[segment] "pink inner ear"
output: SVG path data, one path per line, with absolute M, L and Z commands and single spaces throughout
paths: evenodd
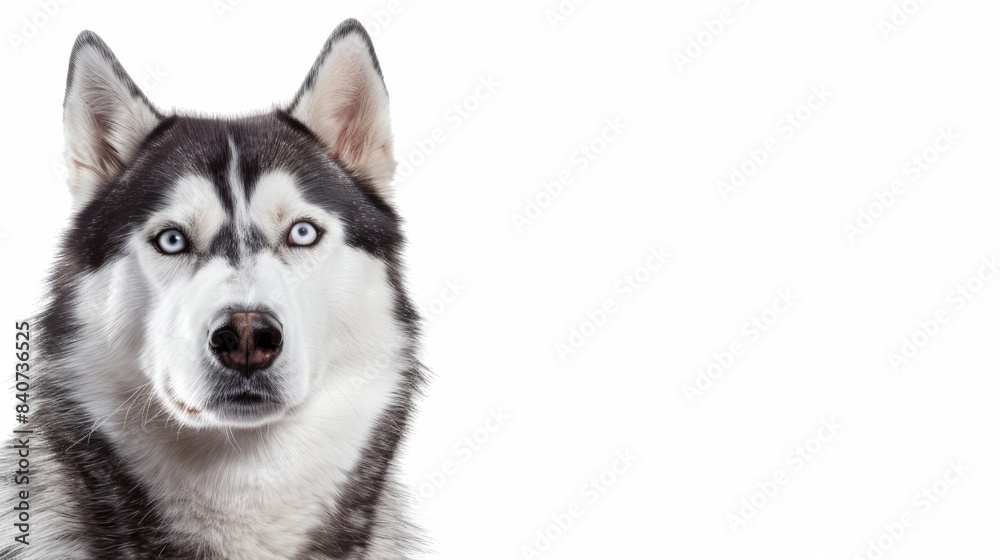
M 294 115 L 314 131 L 325 144 L 329 154 L 351 170 L 374 180 L 389 183 L 395 166 L 391 149 L 391 134 L 388 123 L 387 99 L 384 90 L 384 86 L 364 45 L 344 44 L 335 47 L 324 62 L 309 93 L 293 111 Z
M 327 108 L 329 117 L 322 120 L 324 124 L 320 134 L 328 144 L 330 155 L 335 158 L 350 158 L 355 150 L 351 143 L 359 140 L 354 137 L 354 132 L 359 125 L 356 121 L 359 115 L 361 105 L 364 101 L 364 89 L 353 84 L 364 77 L 342 70 L 333 79 L 340 83 L 339 87 L 334 88 L 328 93 L 329 103 Z
M 339 159 L 348 154 L 343 153 L 349 146 L 350 138 L 349 134 L 352 124 L 350 119 L 352 111 L 346 109 L 337 114 L 336 121 L 341 123 L 341 129 L 332 143 L 330 147 L 330 153 L 332 157 Z
M 340 128 L 330 149 L 331 156 L 340 159 L 349 165 L 359 164 L 366 149 L 363 143 L 367 137 L 358 130 L 366 123 L 359 123 L 358 119 L 362 110 L 362 106 L 365 102 L 365 98 L 361 95 L 335 113 L 333 121 L 339 123 Z

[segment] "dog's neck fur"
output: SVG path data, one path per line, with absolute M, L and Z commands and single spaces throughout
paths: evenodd
M 108 534 L 141 535 L 140 527 L 154 529 L 160 534 L 139 536 L 134 543 L 135 550 L 144 550 L 159 537 L 179 556 L 214 557 L 241 558 L 288 558 L 290 551 L 349 551 L 351 538 L 365 542 L 372 537 L 358 534 L 346 538 L 336 529 L 347 519 L 365 516 L 343 498 L 357 491 L 352 485 L 378 489 L 385 483 L 386 469 L 372 468 L 373 452 L 382 466 L 388 465 L 396 446 L 394 440 L 388 448 L 380 440 L 387 425 L 406 422 L 398 416 L 405 408 L 390 402 L 408 379 L 407 371 L 373 377 L 370 369 L 358 368 L 351 372 L 341 372 L 347 382 L 337 391 L 321 391 L 279 423 L 260 428 L 228 431 L 179 429 L 153 399 L 120 408 L 105 420 L 95 419 L 96 428 L 76 422 L 75 428 L 53 436 L 53 447 L 68 446 L 71 453 L 61 456 L 67 462 L 59 467 L 73 476 L 92 477 L 82 482 L 93 495 L 80 498 L 82 503 L 99 504 L 103 493 L 118 511 L 115 519 L 103 518 L 100 529 Z M 364 392 L 384 395 L 383 407 L 352 402 Z M 91 463 L 96 459 L 106 464 L 89 466 L 99 474 L 72 471 L 82 463 Z M 127 494 L 141 495 L 140 503 L 129 506 L 115 497 Z M 80 411 L 49 412 L 64 418 L 67 428 Z M 122 524 L 118 531 L 108 531 L 108 522 Z M 59 402 L 60 390 L 51 402 Z
M 171 529 L 185 540 L 205 542 L 212 549 L 226 548 L 229 554 L 240 557 L 239 547 L 245 547 L 246 558 L 268 550 L 276 557 L 284 557 L 288 551 L 300 550 L 307 544 L 316 525 L 336 510 L 336 496 L 343 491 L 347 475 L 355 467 L 381 411 L 372 408 L 356 412 L 342 396 L 321 392 L 293 417 L 268 427 L 223 433 L 218 431 L 178 433 L 168 427 L 151 431 L 134 424 L 131 431 L 119 434 L 116 444 L 126 456 L 141 458 L 134 462 L 133 471 L 147 488 L 151 498 L 162 505 L 161 511 Z

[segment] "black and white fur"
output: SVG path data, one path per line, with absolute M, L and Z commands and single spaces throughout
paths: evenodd
M 33 325 L 31 473 L 29 486 L 14 486 L 4 474 L 5 511 L 10 512 L 16 491 L 30 490 L 31 517 L 30 546 L 17 545 L 9 512 L 1 528 L 0 557 L 24 559 L 128 558 L 239 559 L 291 558 L 392 560 L 411 559 L 416 540 L 405 515 L 405 494 L 395 481 L 394 461 L 424 375 L 417 359 L 418 316 L 403 287 L 400 252 L 404 242 L 389 185 L 394 169 L 387 93 L 369 36 L 355 19 L 336 28 L 290 105 L 239 119 L 163 113 L 152 106 L 101 39 L 91 32 L 81 33 L 72 52 L 64 108 L 67 166 L 75 208 L 51 276 L 47 304 Z M 264 309 L 276 316 L 284 331 L 281 351 L 269 367 L 248 380 L 232 376 L 212 355 L 207 338 L 220 314 L 235 309 Z M 219 393 L 239 384 L 268 395 L 269 406 L 233 409 L 219 402 Z M 182 254 L 164 254 L 156 248 L 156 234 L 168 228 L 182 229 L 190 249 Z M 289 227 L 306 219 L 323 233 L 314 246 L 289 246 Z M 4 473 L 12 473 L 11 453 L 4 453 Z

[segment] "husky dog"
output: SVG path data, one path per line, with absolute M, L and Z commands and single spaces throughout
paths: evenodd
M 30 479 L 13 484 L 13 452 L 5 453 L 0 557 L 23 559 L 411 559 L 418 539 L 405 517 L 405 492 L 397 485 L 394 461 L 425 374 L 417 359 L 418 316 L 403 286 L 400 254 L 404 241 L 389 185 L 395 169 L 386 88 L 369 36 L 357 20 L 347 20 L 333 32 L 291 103 L 268 112 L 237 118 L 210 118 L 154 109 L 99 36 L 83 31 L 72 50 L 64 107 L 67 162 L 74 209 L 51 276 L 45 309 L 31 325 L 30 413 L 29 436 Z M 19 528 L 15 508 L 26 494 L 31 521 Z

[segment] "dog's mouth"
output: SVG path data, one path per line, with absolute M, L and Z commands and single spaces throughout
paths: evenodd
M 178 398 L 168 384 L 165 388 L 165 391 L 171 403 L 183 413 L 189 415 L 198 415 L 201 411 L 196 407 L 188 404 Z
M 224 379 L 216 382 L 213 387 L 209 387 L 210 396 L 203 400 L 190 400 L 167 384 L 165 388 L 165 399 L 176 416 L 200 426 L 227 425 L 234 427 L 250 427 L 259 426 L 276 420 L 295 408 L 283 393 L 273 376 L 248 379 Z
M 200 410 L 196 407 L 187 404 L 179 400 L 175 400 L 174 403 L 182 412 L 187 414 L 194 415 L 200 413 Z
M 243 388 L 242 389 L 230 390 L 219 393 L 209 402 L 209 407 L 222 415 L 237 419 L 242 418 L 246 419 L 259 418 L 270 415 L 282 408 L 282 402 L 272 393 L 255 389 Z
M 277 400 L 271 395 L 262 391 L 248 390 L 241 390 L 239 391 L 233 391 L 225 394 L 215 400 L 229 405 L 238 406 L 257 406 L 269 404 L 278 404 Z
M 219 420 L 235 422 L 239 425 L 255 425 L 278 416 L 285 407 L 280 399 L 269 393 L 257 390 L 243 389 L 245 390 L 232 390 L 218 394 L 201 408 L 189 404 L 175 397 L 170 400 L 180 413 L 194 421 L 205 413 Z

